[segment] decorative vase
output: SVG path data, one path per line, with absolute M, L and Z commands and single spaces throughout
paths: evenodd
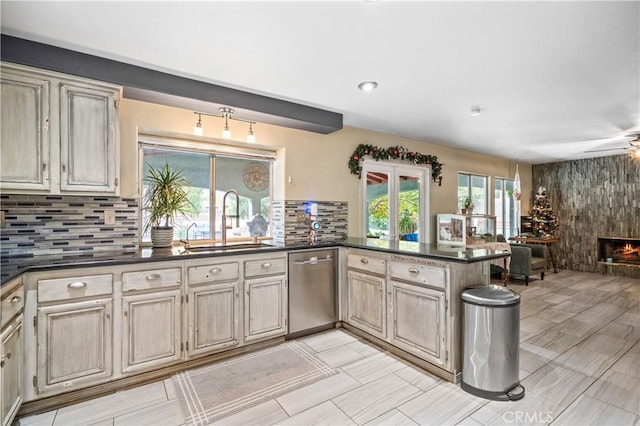
M 152 244 L 154 248 L 162 248 L 171 247 L 173 239 L 173 226 L 166 227 L 160 226 L 162 227 L 151 227 L 150 233 Z

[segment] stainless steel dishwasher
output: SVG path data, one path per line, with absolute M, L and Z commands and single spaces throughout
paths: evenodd
M 337 317 L 337 251 L 333 249 L 325 249 L 323 250 L 303 250 L 289 253 L 289 292 L 288 296 L 289 312 L 289 330 L 288 339 L 334 327 Z

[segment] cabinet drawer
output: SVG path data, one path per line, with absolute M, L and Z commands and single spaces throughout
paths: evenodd
M 179 286 L 181 283 L 181 268 L 173 268 L 169 269 L 158 269 L 123 273 L 122 291 L 124 292 L 138 290 L 143 290 Z
M 418 283 L 444 289 L 446 284 L 446 273 L 445 269 L 436 267 L 400 262 L 390 262 L 390 276 L 400 280 Z
M 244 271 L 245 277 L 250 277 L 281 274 L 285 274 L 287 263 L 286 258 L 269 258 L 267 259 L 245 261 L 244 263 L 245 273 Z
M 113 288 L 112 289 L 113 278 L 112 274 L 107 274 L 103 275 L 84 276 L 55 279 L 41 280 L 38 281 L 38 302 L 47 302 L 80 298 L 107 295 L 112 294 Z
M 188 282 L 190 285 L 195 284 L 215 282 L 226 281 L 238 279 L 239 275 L 239 265 L 236 261 L 231 263 L 224 263 L 191 267 L 188 270 Z
M 11 319 L 19 313 L 24 306 L 24 294 L 23 287 L 19 285 L 19 287 L 15 289 L 5 297 L 1 300 L 1 326 L 0 328 L 5 326 Z
M 364 270 L 371 273 L 382 275 L 386 275 L 386 260 L 384 259 L 358 253 L 353 253 L 351 252 L 347 254 L 347 264 L 349 268 Z

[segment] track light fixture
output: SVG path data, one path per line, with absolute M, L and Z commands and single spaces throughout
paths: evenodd
M 229 120 L 241 121 L 244 122 L 249 123 L 249 131 L 247 135 L 247 142 L 255 142 L 256 138 L 253 129 L 253 125 L 257 122 L 232 117 L 235 111 L 235 109 L 228 107 L 219 107 L 219 115 L 202 112 L 195 111 L 194 114 L 198 115 L 198 121 L 193 130 L 194 135 L 203 136 L 203 129 L 201 123 L 201 116 L 203 115 L 217 117 L 224 117 L 225 121 L 225 125 L 221 136 L 225 139 L 231 139 L 232 135 L 229 125 Z

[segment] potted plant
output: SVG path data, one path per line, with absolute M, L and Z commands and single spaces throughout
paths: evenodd
M 461 210 L 462 214 L 472 214 L 473 208 L 474 206 L 471 197 L 465 197 L 462 202 L 462 206 Z
M 186 188 L 190 183 L 183 175 L 183 170 L 172 170 L 166 161 L 162 167 L 156 168 L 150 165 L 144 179 L 147 185 L 144 195 L 144 208 L 148 215 L 143 231 L 145 233 L 149 230 L 153 247 L 161 248 L 170 247 L 173 240 L 173 224 L 178 213 L 184 215 L 192 208 Z

